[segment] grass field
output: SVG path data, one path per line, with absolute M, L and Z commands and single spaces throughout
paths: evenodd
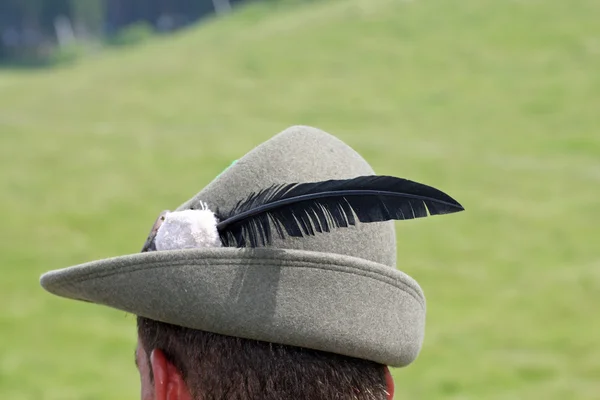
M 362 153 L 379 173 L 405 177 L 439 187 L 457 198 L 468 210 L 462 214 L 398 223 L 399 268 L 420 281 L 428 300 L 428 324 L 424 348 L 416 363 L 395 372 L 398 399 L 600 399 L 600 227 L 600 4 L 597 0 L 445 1 L 339 0 L 286 6 L 273 10 L 260 3 L 171 37 L 156 39 L 138 47 L 106 52 L 61 69 L 38 71 L 0 71 L 0 207 L 3 211 L 0 247 L 0 398 L 14 400 L 116 400 L 138 398 L 138 379 L 133 360 L 135 318 L 114 310 L 52 297 L 38 286 L 40 273 L 95 259 L 138 252 L 158 212 L 180 205 L 243 153 L 292 124 L 314 125 L 335 134 Z

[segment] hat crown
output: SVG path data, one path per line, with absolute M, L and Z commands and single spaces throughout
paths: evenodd
M 347 179 L 374 174 L 373 169 L 358 153 L 340 140 L 316 128 L 301 126 L 295 126 L 285 130 L 252 150 L 216 178 L 195 196 L 179 207 L 178 211 L 199 207 L 205 202 L 212 211 L 233 209 L 239 201 L 245 199 L 252 193 L 280 184 L 316 182 L 334 179 Z M 390 221 L 358 225 L 345 228 L 334 229 L 326 233 L 318 233 L 314 236 L 278 238 L 274 237 L 269 247 L 339 254 L 364 259 L 395 268 L 396 262 L 396 244 L 394 223 Z

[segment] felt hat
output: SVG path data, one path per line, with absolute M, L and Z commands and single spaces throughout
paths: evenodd
M 415 280 L 396 268 L 396 240 L 393 219 L 406 219 L 431 214 L 440 214 L 462 210 L 460 204 L 436 189 L 405 180 L 392 181 L 391 188 L 416 188 L 404 203 L 397 207 L 384 196 L 388 191 L 371 185 L 389 184 L 389 176 L 373 182 L 374 171 L 358 153 L 336 138 L 316 128 L 298 126 L 289 128 L 252 150 L 216 178 L 196 195 L 173 212 L 161 215 L 145 246 L 145 252 L 100 260 L 45 273 L 41 278 L 43 288 L 58 296 L 100 304 L 159 321 L 220 334 L 308 348 L 365 359 L 396 367 L 406 366 L 416 359 L 423 343 L 426 307 L 423 291 Z M 317 191 L 338 194 L 334 201 L 320 194 L 313 200 L 296 201 L 289 213 L 281 208 L 256 216 L 247 215 L 276 200 Z M 240 218 L 226 228 L 215 225 L 232 216 Z M 188 217 L 195 212 L 204 221 L 186 225 Z M 439 194 L 437 202 L 428 200 L 432 191 Z M 332 205 L 349 188 L 340 205 Z M 299 193 L 293 184 L 307 184 Z M 360 197 L 361 190 L 368 194 Z

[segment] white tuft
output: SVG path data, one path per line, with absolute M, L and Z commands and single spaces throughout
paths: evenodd
M 186 210 L 167 213 L 164 220 L 157 233 L 155 241 L 157 251 L 196 248 L 202 248 L 221 247 L 221 241 L 217 229 L 217 220 L 213 212 L 208 209 L 208 207 L 203 204 L 200 210 Z

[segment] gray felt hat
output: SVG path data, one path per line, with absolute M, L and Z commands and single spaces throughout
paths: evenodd
M 274 235 L 265 246 L 223 246 L 159 250 L 100 260 L 46 273 L 41 278 L 41 285 L 51 293 L 68 298 L 100 304 L 163 322 L 226 335 L 303 347 L 365 359 L 396 367 L 406 366 L 416 359 L 423 343 L 425 322 L 425 300 L 422 290 L 414 279 L 396 269 L 396 240 L 393 220 L 384 222 L 360 223 L 326 232 L 292 236 Z M 288 129 L 255 148 L 220 175 L 194 197 L 179 207 L 176 211 L 195 209 L 230 210 L 249 195 L 279 184 L 340 180 L 374 175 L 372 168 L 359 154 L 338 139 L 315 128 L 298 126 Z

